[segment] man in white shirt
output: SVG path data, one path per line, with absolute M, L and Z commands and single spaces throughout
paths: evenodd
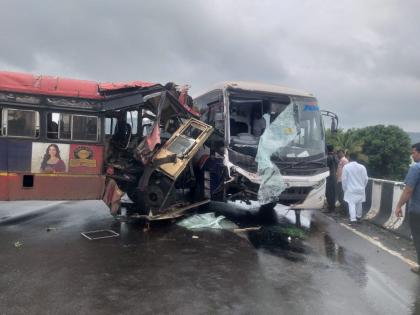
M 342 178 L 342 185 L 344 192 L 344 200 L 348 203 L 349 213 L 351 223 L 354 223 L 358 221 L 362 218 L 362 203 L 366 200 L 365 192 L 365 188 L 368 182 L 368 178 L 366 168 L 362 165 L 356 162 L 357 155 L 353 153 L 350 156 L 350 162 L 343 167 Z

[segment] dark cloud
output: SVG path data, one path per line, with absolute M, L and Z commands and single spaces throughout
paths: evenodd
M 6 0 L 0 21 L 0 39 L 3 45 L 0 54 L 0 68 L 104 81 L 141 80 L 164 82 L 170 81 L 193 84 L 193 94 L 218 81 L 233 80 L 249 80 L 277 83 L 307 90 L 314 93 L 325 106 L 339 114 L 345 128 L 358 127 L 379 123 L 400 125 L 408 130 L 420 131 L 420 126 L 412 117 L 419 116 L 419 94 L 420 62 L 418 55 L 420 42 L 416 40 L 419 29 L 417 14 L 420 8 L 418 1 L 375 0 L 315 1 L 200 1 L 195 0 L 175 1 L 96 1 L 90 0 L 25 2 Z

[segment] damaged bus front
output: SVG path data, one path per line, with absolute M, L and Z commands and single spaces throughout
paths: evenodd
M 219 179 L 223 183 L 223 200 L 257 200 L 268 208 L 272 207 L 277 203 L 284 204 L 295 210 L 310 209 L 322 209 L 324 202 L 326 179 L 330 175 L 326 162 L 325 135 L 321 113 L 316 99 L 312 94 L 292 89 L 271 85 L 241 82 L 231 82 L 221 84 L 195 99 L 194 104 L 202 115 L 202 121 L 214 126 L 213 142 L 213 151 L 219 152 L 224 168 L 224 178 Z M 336 128 L 337 116 L 329 112 L 333 119 L 332 128 Z M 220 193 L 219 189 L 211 194 Z
M 190 99 L 186 93 L 176 91 L 172 88 L 166 88 L 148 94 L 140 90 L 133 90 L 131 94 L 126 92 L 103 102 L 106 120 L 106 126 L 109 131 L 108 151 L 105 158 L 106 162 L 107 183 L 103 201 L 110 207 L 112 214 L 117 214 L 120 209 L 120 199 L 126 192 L 133 203 L 125 205 L 130 214 L 136 214 L 152 220 L 176 218 L 188 209 L 199 206 L 208 202 L 196 189 L 198 176 L 194 167 L 196 156 L 199 150 L 211 134 L 213 128 L 197 119 L 199 115 L 192 110 Z

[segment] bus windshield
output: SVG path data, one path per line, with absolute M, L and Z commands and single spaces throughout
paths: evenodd
M 288 106 L 293 108 L 293 115 L 284 115 L 278 118 L 285 120 L 281 125 L 295 125 L 294 137 L 290 142 L 284 143 L 277 153 L 277 156 L 283 158 L 303 158 L 311 156 L 316 156 L 325 153 L 325 147 L 324 132 L 321 115 L 316 99 L 301 97 L 292 97 L 292 101 Z
M 237 96 L 230 98 L 229 123 L 230 147 L 237 152 L 253 156 L 259 151 L 263 150 L 268 159 L 272 156 L 284 160 L 307 158 L 313 156 L 321 157 L 320 154 L 325 154 L 325 138 L 321 115 L 316 99 L 312 97 L 282 95 L 274 98 L 268 96 L 259 98 Z

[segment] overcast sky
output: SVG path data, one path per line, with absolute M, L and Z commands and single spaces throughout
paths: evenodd
M 82 0 L 60 1 L 33 1 L 3 0 L 0 16 L 0 70 L 20 71 L 99 81 L 119 81 L 140 80 L 164 83 L 171 81 L 192 86 L 190 94 L 195 95 L 218 82 L 229 80 L 247 80 L 278 84 L 309 91 L 317 97 L 321 107 L 338 113 L 343 128 L 355 128 L 378 124 L 397 125 L 408 131 L 420 131 L 420 1 L 416 0 L 306 0 L 246 0 L 134 1 Z

